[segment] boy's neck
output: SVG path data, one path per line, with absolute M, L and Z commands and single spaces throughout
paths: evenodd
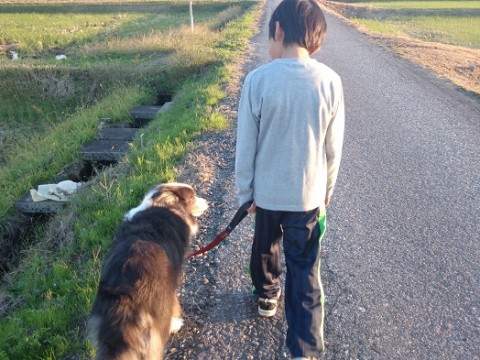
M 307 50 L 303 47 L 296 45 L 291 45 L 287 47 L 282 46 L 282 49 L 280 53 L 280 58 L 293 58 L 306 59 L 310 58 L 310 56 Z

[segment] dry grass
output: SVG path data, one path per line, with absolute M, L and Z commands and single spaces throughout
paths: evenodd
M 478 94 L 480 94 L 480 49 L 475 49 L 458 46 L 423 41 L 404 36 L 388 35 L 378 33 L 370 30 L 364 26 L 354 23 L 346 17 L 342 15 L 344 12 L 342 7 L 327 2 L 328 7 L 324 10 L 332 12 L 354 26 L 362 32 L 370 36 L 378 44 L 392 49 L 402 57 L 421 65 L 431 70 L 438 75 L 449 80 L 456 85 L 468 91 Z M 350 13 L 353 7 L 349 7 Z
M 430 69 L 439 75 L 451 81 L 455 84 L 469 91 L 480 94 L 480 49 L 472 49 L 456 46 L 437 43 L 431 43 L 411 39 L 395 38 L 387 38 L 378 40 L 383 41 L 403 57 Z

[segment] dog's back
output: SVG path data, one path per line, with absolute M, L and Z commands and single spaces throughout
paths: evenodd
M 96 359 L 109 360 L 158 360 L 163 358 L 163 349 L 170 333 L 181 326 L 181 310 L 176 293 L 181 277 L 184 259 L 191 238 L 199 228 L 192 215 L 196 209 L 197 205 L 206 209 L 206 202 L 196 197 L 192 188 L 187 185 L 174 183 L 161 185 L 150 191 L 139 206 L 129 211 L 117 234 L 103 268 L 97 293 L 88 323 L 89 337 L 96 349 Z
M 157 244 L 150 241 L 136 240 L 132 243 L 126 242 L 118 244 L 113 251 L 114 257 L 110 258 L 108 263 L 103 273 L 109 275 L 102 278 L 98 289 L 98 293 L 93 308 L 89 326 L 92 330 L 91 337 L 97 341 L 97 359 L 153 359 L 157 360 L 162 358 L 163 347 L 168 338 L 171 319 L 175 300 L 175 294 L 178 278 L 163 248 Z

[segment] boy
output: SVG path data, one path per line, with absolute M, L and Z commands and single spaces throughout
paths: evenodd
M 287 270 L 285 285 L 285 310 L 288 329 L 286 343 L 294 358 L 312 358 L 324 350 L 323 331 L 323 293 L 320 277 L 320 243 L 325 231 L 326 212 L 337 177 L 342 149 L 344 128 L 344 109 L 342 85 L 339 76 L 327 66 L 309 57 L 322 46 L 326 30 L 326 21 L 316 0 L 283 0 L 273 13 L 269 23 L 269 51 L 272 61 L 254 70 L 246 77 L 239 105 L 235 167 L 237 192 L 241 204 L 253 200 L 249 213 L 256 213 L 255 230 L 250 265 L 254 292 L 259 296 L 258 307 L 259 315 L 268 317 L 275 315 L 277 302 L 281 294 L 279 278 L 281 272 L 280 253 L 280 242 L 282 238 Z

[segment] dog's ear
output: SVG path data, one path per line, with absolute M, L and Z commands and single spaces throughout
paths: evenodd
M 171 207 L 181 203 L 185 211 L 189 214 L 195 216 L 200 216 L 208 207 L 208 202 L 205 200 L 196 196 L 193 188 L 187 184 L 181 183 L 168 183 L 157 186 L 150 198 L 150 205 L 158 207 Z
M 172 183 L 170 184 L 162 184 L 159 188 L 157 192 L 152 196 L 153 206 L 172 206 L 178 203 L 183 201 L 189 206 L 193 205 L 195 200 L 195 196 L 193 188 L 185 184 Z
M 172 185 L 171 190 L 174 193 L 178 196 L 179 200 L 183 200 L 184 201 L 188 204 L 193 203 L 195 198 L 195 193 L 192 187 L 186 185 L 180 184 L 182 185 Z
M 193 188 L 187 184 L 179 183 L 173 183 L 167 185 L 169 189 L 173 192 L 179 197 L 179 201 L 183 202 L 185 204 L 187 212 L 193 216 L 197 217 L 203 214 L 208 208 L 208 202 L 204 199 L 197 197 Z

